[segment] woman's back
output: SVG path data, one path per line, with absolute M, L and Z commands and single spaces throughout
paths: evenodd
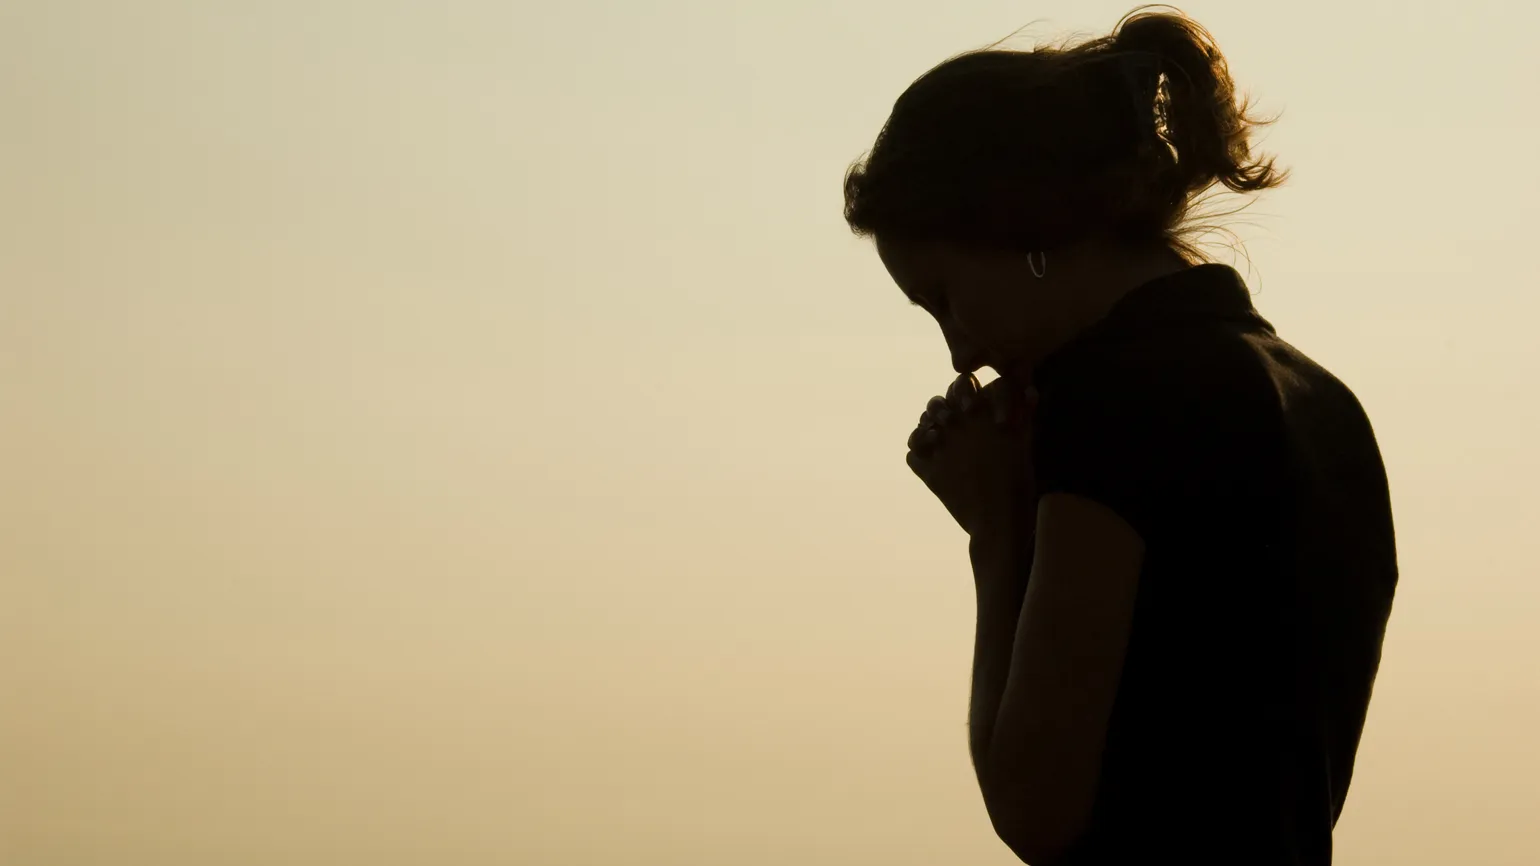
M 1128 295 L 1104 321 L 1050 358 L 1040 369 L 1034 460 L 1042 492 L 1088 496 L 1114 509 L 1140 533 L 1147 545 L 1130 639 L 1108 735 L 1091 826 L 1063 862 L 1102 863 L 1157 857 L 1184 864 L 1328 864 L 1332 827 L 1343 806 L 1397 577 L 1387 483 L 1372 431 L 1356 399 L 1340 381 L 1283 341 L 1255 311 L 1238 273 L 1223 265 L 1201 265 L 1148 283 Z

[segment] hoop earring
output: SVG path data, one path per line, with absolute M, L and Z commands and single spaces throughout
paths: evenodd
M 1046 275 L 1046 252 L 1039 253 L 1042 259 L 1041 272 L 1032 259 L 1032 254 L 1030 251 L 1027 255 L 1029 266 L 1036 278 L 1041 279 Z

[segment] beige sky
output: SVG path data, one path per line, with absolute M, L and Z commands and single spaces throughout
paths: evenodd
M 898 92 L 933 63 L 1034 22 L 1029 38 L 1106 31 L 1132 3 L 869 2 L 97 2 L 14 0 L 0 5 L 0 860 L 7 866 L 455 864 L 702 866 L 1010 864 L 974 792 L 964 741 L 973 602 L 963 536 L 902 462 L 904 439 L 925 401 L 952 378 L 940 337 L 840 221 L 840 172 L 869 145 Z M 1535 7 L 1493 0 L 1458 4 L 1210 3 L 1184 7 L 1213 31 L 1262 112 L 1285 111 L 1264 142 L 1296 175 L 1235 225 L 1252 262 L 1229 254 L 1283 334 L 1353 385 L 1374 418 L 1392 479 L 1404 575 L 1352 793 L 1336 838 L 1339 864 L 1520 866 L 1540 862 L 1540 669 L 1536 451 L 1537 288 L 1526 254 L 1540 225 Z

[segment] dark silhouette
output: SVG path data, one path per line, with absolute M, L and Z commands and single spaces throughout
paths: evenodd
M 986 808 L 1001 839 L 1033 866 L 1153 863 L 1239 866 L 1328 865 L 1332 832 L 1345 801 L 1398 576 L 1385 470 L 1367 417 L 1348 387 L 1283 340 L 1255 309 L 1239 272 L 1205 259 L 1193 241 L 1193 203 L 1217 184 L 1242 193 L 1276 187 L 1286 176 L 1249 151 L 1254 128 L 1211 35 L 1178 11 L 1139 7 L 1106 36 L 1076 46 L 966 52 L 926 73 L 900 96 L 871 153 L 846 174 L 845 215 L 854 232 L 870 238 L 901 291 L 937 319 L 958 375 L 945 396 L 932 398 L 909 440 L 908 463 L 968 534 L 979 608 L 970 712 L 970 749 Z M 1002 375 L 983 389 L 972 374 L 987 364 Z

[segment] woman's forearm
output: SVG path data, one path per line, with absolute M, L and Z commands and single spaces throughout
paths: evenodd
M 1033 547 L 1030 522 L 1024 526 L 1003 528 L 999 531 L 979 534 L 970 539 L 969 552 L 976 585 L 977 617 L 969 715 L 969 748 L 977 773 L 988 750 L 1010 668 L 1016 633 L 1031 567 Z

